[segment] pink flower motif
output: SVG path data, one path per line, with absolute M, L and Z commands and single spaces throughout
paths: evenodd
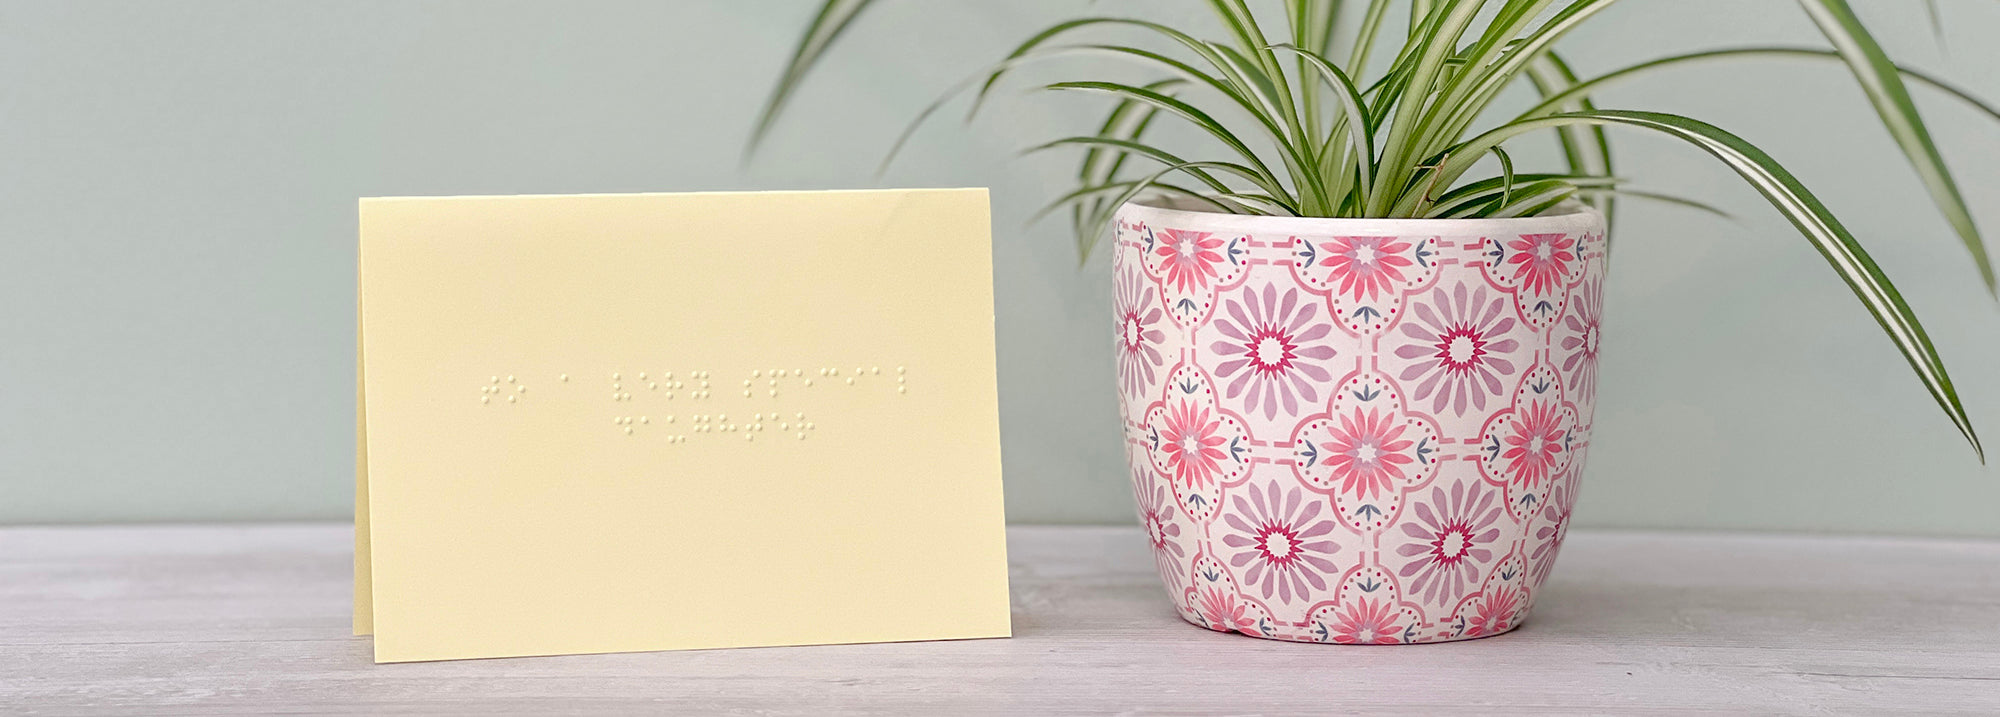
M 1574 503 L 1574 494 L 1566 490 L 1564 486 L 1558 485 L 1547 495 L 1541 516 L 1548 522 L 1536 531 L 1535 538 L 1539 541 L 1530 558 L 1532 580 L 1535 586 L 1540 586 L 1547 578 L 1554 564 L 1562 542 L 1566 536 Z
M 1181 527 L 1172 521 L 1176 512 L 1175 503 L 1164 486 L 1151 485 L 1151 491 L 1141 488 L 1138 494 L 1140 498 L 1139 511 L 1162 579 L 1169 585 L 1180 585 L 1182 576 L 1180 562 L 1185 553 L 1177 541 L 1181 534 Z M 1151 469 L 1138 467 L 1133 478 L 1138 485 L 1150 486 Z
M 1506 460 L 1514 483 L 1533 489 L 1549 476 L 1550 470 L 1556 465 L 1563 450 L 1564 431 L 1557 407 L 1553 402 L 1531 402 L 1525 409 L 1517 412 L 1508 425 L 1512 433 L 1506 439 L 1507 448 L 1500 456 Z
M 1521 602 L 1521 591 L 1516 587 L 1504 585 L 1490 590 L 1481 602 L 1476 613 L 1469 622 L 1466 634 L 1470 637 L 1488 636 L 1504 632 L 1512 628 L 1517 617 Z
M 1336 643 L 1347 644 L 1398 644 L 1405 629 L 1400 623 L 1401 613 L 1394 611 L 1388 601 L 1376 601 L 1363 598 L 1342 607 L 1336 615 L 1334 623 L 1330 626 L 1331 640 Z
M 1220 460 L 1228 456 L 1219 448 L 1226 439 L 1219 434 L 1220 420 L 1210 420 L 1208 409 L 1183 399 L 1165 413 L 1165 424 L 1160 430 L 1161 448 L 1166 454 L 1166 462 L 1173 472 L 1173 479 L 1192 488 L 1202 488 L 1218 472 Z
M 1395 283 L 1406 279 L 1401 269 L 1412 266 L 1411 260 L 1401 255 L 1412 246 L 1409 242 L 1397 241 L 1397 237 L 1336 237 L 1320 247 L 1328 255 L 1319 265 L 1331 268 L 1331 278 L 1338 278 L 1339 284 L 1334 294 L 1351 293 L 1356 301 L 1375 296 L 1394 287 Z
M 1256 621 L 1247 615 L 1246 605 L 1240 601 L 1235 593 L 1212 587 L 1202 590 L 1200 602 L 1201 613 L 1211 629 L 1228 631 L 1232 630 L 1249 634 L 1256 634 Z
M 1591 279 L 1579 288 L 1575 311 L 1564 321 L 1569 333 L 1560 342 L 1561 349 L 1567 353 L 1561 368 L 1569 375 L 1569 386 L 1578 401 L 1589 401 L 1594 395 L 1597 370 L 1603 294 L 1601 281 Z
M 1543 294 L 1562 286 L 1564 276 L 1569 270 L 1569 263 L 1575 261 L 1578 255 L 1572 250 L 1576 240 L 1562 233 L 1523 234 L 1506 245 L 1513 251 L 1508 263 L 1515 265 L 1514 277 L 1524 289 L 1532 293 Z
M 1163 315 L 1162 309 L 1155 305 L 1157 290 L 1135 270 L 1119 272 L 1117 279 L 1115 312 L 1118 320 L 1117 361 L 1121 385 L 1129 396 L 1138 396 L 1152 383 L 1155 370 L 1164 360 L 1158 347 L 1166 335 L 1152 325 Z
M 1238 532 L 1223 536 L 1222 544 L 1237 550 L 1228 561 L 1232 567 L 1248 569 L 1243 573 L 1244 584 L 1261 586 L 1261 595 L 1267 600 L 1275 594 L 1283 601 L 1290 602 L 1294 595 L 1306 597 L 1308 585 L 1317 590 L 1326 590 L 1323 573 L 1337 573 L 1340 568 L 1326 558 L 1339 549 L 1327 536 L 1336 528 L 1333 519 L 1318 519 L 1322 504 L 1316 495 L 1303 500 L 1301 488 L 1295 487 L 1282 495 L 1278 483 L 1272 483 L 1265 492 L 1249 489 L 1249 501 L 1239 494 L 1233 500 L 1235 511 L 1225 515 L 1224 521 Z
M 1494 557 L 1489 545 L 1498 538 L 1500 531 L 1494 525 L 1503 510 L 1495 501 L 1496 493 L 1484 489 L 1484 483 L 1472 482 L 1455 484 L 1448 496 L 1442 487 L 1434 488 L 1431 502 L 1413 501 L 1412 506 L 1416 519 L 1402 524 L 1403 533 L 1415 541 L 1400 546 L 1396 553 L 1412 560 L 1400 569 L 1400 577 L 1415 577 L 1410 589 L 1414 593 L 1421 592 L 1427 602 L 1453 601 L 1463 594 L 1467 585 L 1477 580 L 1482 567 Z
M 1400 466 L 1411 462 L 1412 458 L 1402 453 L 1413 445 L 1413 441 L 1400 438 L 1408 427 L 1394 420 L 1393 414 L 1381 414 L 1372 409 L 1365 412 L 1357 407 L 1352 414 L 1340 416 L 1340 426 L 1331 429 L 1331 439 L 1325 447 L 1327 452 L 1326 461 L 1344 491 L 1356 492 L 1363 498 L 1371 498 L 1380 492 L 1389 490 L 1393 482 L 1407 477 Z
M 1261 406 L 1267 419 L 1275 417 L 1281 407 L 1288 414 L 1297 414 L 1301 400 L 1309 404 L 1319 401 L 1314 382 L 1330 382 L 1333 375 L 1319 364 L 1334 357 L 1336 350 L 1322 340 L 1334 330 L 1332 324 L 1320 321 L 1318 301 L 1301 301 L 1299 290 L 1290 287 L 1280 294 L 1275 284 L 1266 284 L 1260 292 L 1252 287 L 1226 299 L 1223 312 L 1211 324 L 1224 338 L 1213 343 L 1211 349 L 1222 358 L 1214 374 L 1227 382 L 1223 390 L 1227 398 L 1243 397 L 1245 412 L 1254 412 Z
M 1449 297 L 1438 291 L 1434 305 L 1416 304 L 1401 330 L 1412 341 L 1395 349 L 1398 357 L 1418 360 L 1399 375 L 1402 380 L 1422 379 L 1411 392 L 1415 398 L 1432 397 L 1432 411 L 1443 411 L 1448 404 L 1456 414 L 1463 415 L 1469 402 L 1474 409 L 1484 409 L 1487 397 L 1506 391 L 1500 378 L 1515 373 L 1514 363 L 1501 356 L 1519 348 L 1519 341 L 1503 336 L 1515 327 L 1515 319 L 1505 315 L 1509 307 L 1504 297 L 1489 298 L 1485 286 L 1468 295 L 1467 284 L 1460 283 Z
M 1222 256 L 1216 250 L 1223 245 L 1222 239 L 1212 238 L 1212 233 L 1170 229 L 1164 229 L 1160 232 L 1163 236 L 1154 251 L 1158 256 L 1165 257 L 1164 268 L 1167 281 L 1176 285 L 1183 292 L 1207 286 L 1209 281 L 1217 276 L 1216 265 L 1222 261 Z

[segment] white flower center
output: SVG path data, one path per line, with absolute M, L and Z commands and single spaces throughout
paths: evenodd
M 1376 261 L 1379 255 L 1377 251 L 1374 247 L 1366 245 L 1359 245 L 1353 251 L 1353 261 L 1362 265 L 1371 264 Z
M 1284 359 L 1285 351 L 1283 343 L 1275 337 L 1266 337 L 1259 340 L 1252 349 L 1253 359 L 1262 365 L 1271 366 L 1279 364 Z
M 1290 537 L 1281 533 L 1273 532 L 1264 537 L 1264 547 L 1267 552 L 1277 558 L 1283 558 L 1293 552 L 1294 546 Z
M 1468 362 L 1472 359 L 1475 348 L 1474 342 L 1470 337 L 1460 336 L 1452 339 L 1448 349 L 1450 360 L 1454 363 L 1462 364 Z
M 1587 351 L 1593 354 L 1597 352 L 1598 348 L 1598 330 L 1596 326 L 1592 326 L 1587 328 L 1584 334 L 1584 344 Z
M 1547 242 L 1537 244 L 1533 251 L 1534 256 L 1539 260 L 1546 261 L 1549 259 L 1552 252 L 1552 246 Z
M 1456 556 L 1463 552 L 1467 546 L 1466 536 L 1459 532 L 1453 531 L 1444 535 L 1440 549 L 1445 556 Z

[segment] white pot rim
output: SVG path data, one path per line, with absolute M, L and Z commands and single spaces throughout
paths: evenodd
M 1400 236 L 1426 235 L 1455 236 L 1539 232 L 1583 233 L 1602 230 L 1605 221 L 1601 211 L 1580 202 L 1568 201 L 1543 214 L 1529 217 L 1448 219 L 1320 218 L 1233 214 L 1182 208 L 1186 204 L 1172 200 L 1155 199 L 1125 203 L 1117 213 L 1121 219 L 1171 227 L 1198 227 L 1206 231 L 1250 233 L 1280 233 L 1300 235 L 1367 235 Z

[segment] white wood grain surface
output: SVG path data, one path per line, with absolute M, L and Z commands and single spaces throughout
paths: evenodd
M 807 715 L 883 713 L 932 715 L 1412 713 L 1527 714 L 1639 714 L 1689 711 L 1746 714 L 2000 714 L 2000 543 L 1840 538 L 1574 532 L 1531 619 L 1515 633 L 1478 641 L 1427 646 L 1339 647 L 1274 642 L 1209 632 L 1182 623 L 1167 604 L 1138 531 L 1127 528 L 1014 528 L 1010 534 L 1016 638 L 1003 640 L 704 651 L 374 665 L 365 639 L 348 636 L 349 529 L 339 525 L 0 528 L 0 714 L 443 714 L 530 715 L 596 713 Z

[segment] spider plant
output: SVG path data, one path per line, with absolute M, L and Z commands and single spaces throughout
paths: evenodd
M 1132 84 L 1092 79 L 1054 82 L 1043 90 L 1108 96 L 1113 103 L 1094 132 L 1055 139 L 1030 150 L 1081 149 L 1076 186 L 1049 206 L 1070 209 L 1080 258 L 1087 258 L 1119 206 L 1145 194 L 1174 195 L 1220 212 L 1307 217 L 1461 218 L 1530 216 L 1574 198 L 1611 213 L 1619 195 L 1698 203 L 1624 188 L 1605 129 L 1616 125 L 1678 138 L 1720 160 L 1757 190 L 1821 253 L 1879 324 L 1983 462 L 1983 451 L 1945 368 L 1916 315 L 1850 231 L 1785 168 L 1759 148 L 1712 124 L 1670 113 L 1600 108 L 1591 96 L 1608 86 L 1668 68 L 1711 61 L 1776 58 L 1822 61 L 1847 67 L 1960 240 L 1990 292 L 1996 281 L 1980 234 L 1910 95 L 1908 83 L 1931 86 L 2000 119 L 2000 111 L 1936 78 L 1894 65 L 1845 0 L 1798 0 L 1831 47 L 1747 47 L 1673 55 L 1584 79 L 1555 51 L 1556 42 L 1608 8 L 1617 0 L 1357 0 L 1358 13 L 1342 13 L 1342 0 L 1287 0 L 1280 5 L 1284 35 L 1270 36 L 1263 17 L 1242 0 L 1209 0 L 1224 35 L 1212 41 L 1168 25 L 1127 17 L 1082 17 L 1046 28 L 921 112 L 888 154 L 892 158 L 913 130 L 955 95 L 971 92 L 973 114 L 1009 72 L 1042 59 L 1083 54 L 1117 58 L 1158 72 L 1158 81 Z M 872 0 L 826 1 L 798 45 L 753 129 L 750 150 L 764 137 L 805 75 Z M 1518 137 L 1547 132 L 1561 144 L 1561 167 L 1519 173 L 1504 146 Z M 1148 129 L 1162 117 L 1185 123 L 1215 141 L 1194 153 L 1176 153 L 1146 140 Z M 1507 88 L 1525 81 L 1540 100 L 1518 114 L 1502 114 L 1495 102 Z M 1089 39 L 1112 28 L 1153 38 L 1145 45 Z M 1384 32 L 1389 16 L 1407 12 L 1408 33 Z M 1486 156 L 1496 159 L 1496 176 L 1470 175 Z

